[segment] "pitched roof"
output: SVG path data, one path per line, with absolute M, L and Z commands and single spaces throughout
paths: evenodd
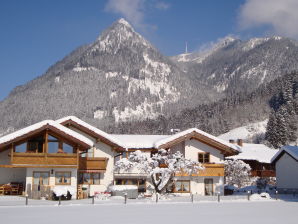
M 163 147 L 167 145 L 171 145 L 171 141 L 173 144 L 175 141 L 179 141 L 180 138 L 181 140 L 181 141 L 186 138 L 193 137 L 202 138 L 206 139 L 212 143 L 220 146 L 221 147 L 225 148 L 225 150 L 231 150 L 229 151 L 233 153 L 237 153 L 240 151 L 240 147 L 234 144 L 232 144 L 205 132 L 201 130 L 195 128 L 191 128 L 181 132 L 177 133 L 166 138 L 160 140 L 155 143 L 155 147 L 158 148 L 159 148 Z
M 93 146 L 93 142 L 91 140 L 80 134 L 67 128 L 56 122 L 52 120 L 45 120 L 43 121 L 42 121 L 27 127 L 14 132 L 4 136 L 0 138 L 0 148 L 2 145 L 2 147 L 10 143 L 11 142 L 21 139 L 26 136 L 27 136 L 36 131 L 39 130 L 41 131 L 48 128 L 53 129 L 66 135 L 70 137 L 76 141 L 81 143 L 86 146 L 90 146 L 89 147 Z
M 74 116 L 68 116 L 55 121 L 63 125 L 70 124 L 82 131 L 85 132 L 89 132 L 86 134 L 89 134 L 95 138 L 98 139 L 100 139 L 107 142 L 109 144 L 110 144 L 123 148 L 125 148 L 125 144 L 124 144 L 112 135 L 105 132 L 93 126 Z
M 127 135 L 111 134 L 112 136 L 116 138 L 124 144 L 125 148 L 134 149 L 150 149 L 155 148 L 155 142 L 168 137 L 171 135 Z
M 227 159 L 231 159 L 235 160 L 239 159 L 240 160 L 254 160 L 263 163 L 271 163 L 271 160 L 278 150 L 269 148 L 265 145 L 261 144 L 253 144 L 243 143 L 243 145 L 241 148 L 241 152 L 237 155 L 227 157 Z
M 294 159 L 298 161 L 298 146 L 294 146 L 286 145 L 287 146 L 283 146 L 274 156 L 271 160 L 272 163 L 276 162 L 276 160 L 278 160 L 281 155 L 286 152 L 287 153 L 294 158 Z

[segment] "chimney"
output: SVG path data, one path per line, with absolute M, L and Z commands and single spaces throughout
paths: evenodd
M 235 140 L 233 139 L 229 139 L 229 143 L 234 144 L 235 144 Z
M 171 134 L 175 134 L 181 131 L 179 130 L 181 129 L 170 129 Z
M 239 139 L 238 138 L 237 143 L 239 146 L 243 146 L 243 139 Z

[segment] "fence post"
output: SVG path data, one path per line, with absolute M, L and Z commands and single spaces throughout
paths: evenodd
M 191 200 L 192 204 L 194 201 L 194 197 L 192 193 L 191 194 Z
M 250 191 L 247 191 L 247 198 L 249 202 L 250 200 Z
M 125 199 L 124 203 L 127 204 L 127 193 L 124 194 L 124 199 Z
M 275 199 L 278 200 L 278 191 L 276 189 L 275 194 Z
M 218 192 L 218 202 L 220 202 L 220 192 Z
M 61 196 L 59 196 L 59 204 L 57 205 L 61 205 Z
M 95 200 L 93 195 L 92 197 L 92 202 L 93 206 L 95 204 Z
M 158 203 L 158 193 L 156 193 L 156 203 Z
M 25 205 L 27 206 L 28 204 L 28 195 L 26 195 Z

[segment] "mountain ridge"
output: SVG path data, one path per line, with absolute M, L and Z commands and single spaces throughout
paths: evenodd
M 298 70 L 298 50 L 297 43 L 287 38 L 276 37 L 268 38 L 256 38 L 245 41 L 231 37 L 223 39 L 219 43 L 215 43 L 212 49 L 203 53 L 193 53 L 194 61 L 179 61 L 179 56 L 169 57 L 165 56 L 147 40 L 138 33 L 134 29 L 125 19 L 119 19 L 108 28 L 92 43 L 79 47 L 49 68 L 46 73 L 23 85 L 15 88 L 0 104 L 0 116 L 4 119 L 0 120 L 0 126 L 3 132 L 28 125 L 44 119 L 56 119 L 70 115 L 74 115 L 106 130 L 115 131 L 119 124 L 124 125 L 136 121 L 156 120 L 160 117 L 170 118 L 184 110 L 192 111 L 200 105 L 210 105 L 223 99 L 240 94 L 247 97 L 261 85 L 268 83 L 294 70 Z M 189 127 L 196 126 L 196 123 L 190 123 Z M 201 59 L 194 59 L 200 54 Z M 234 122 L 231 126 L 241 124 Z M 180 125 L 177 120 L 175 127 Z

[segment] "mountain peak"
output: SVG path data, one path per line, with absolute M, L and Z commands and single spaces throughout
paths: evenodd
M 120 48 L 125 47 L 134 47 L 138 44 L 142 44 L 140 45 L 147 47 L 151 47 L 151 45 L 147 40 L 134 30 L 134 29 L 124 18 L 120 18 L 120 19 L 116 21 L 98 37 L 96 41 L 94 47 L 93 45 L 94 50 L 101 50 L 107 52 L 117 52 Z
M 123 18 L 121 18 L 117 21 L 116 22 L 116 23 L 126 25 L 124 26 L 132 27 L 128 21 Z

